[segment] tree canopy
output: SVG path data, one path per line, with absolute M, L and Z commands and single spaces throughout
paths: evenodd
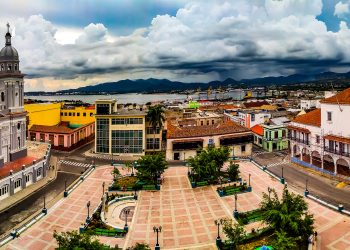
M 55 231 L 53 236 L 56 240 L 58 244 L 58 248 L 56 249 L 63 250 L 83 250 L 87 249 L 92 250 L 115 250 L 119 248 L 109 246 L 101 243 L 91 235 L 87 233 L 84 233 L 80 234 L 76 231 L 73 231 L 58 233 Z
M 313 226 L 314 220 L 313 215 L 308 213 L 308 205 L 304 199 L 301 195 L 297 195 L 288 191 L 286 186 L 283 191 L 282 198 L 280 201 L 275 190 L 272 190 L 272 195 L 269 197 L 265 192 L 263 195 L 263 199 L 261 203 L 261 209 L 265 211 L 263 215 L 263 220 L 278 232 L 285 232 L 288 237 L 296 238 L 301 236 L 303 241 L 308 239 L 308 238 L 313 232 Z
M 155 154 L 153 155 L 146 155 L 141 157 L 137 162 L 137 176 L 140 180 L 151 181 L 156 185 L 157 179 L 164 171 L 167 167 L 167 163 L 163 154 Z
M 237 248 L 241 243 L 245 234 L 244 228 L 240 225 L 237 223 L 233 223 L 232 220 L 225 220 L 223 226 L 223 231 L 226 236 L 230 242 L 231 249 L 237 249 Z
M 224 164 L 229 158 L 229 148 L 225 147 L 216 148 L 212 147 L 208 147 L 207 149 L 203 149 L 197 156 L 188 158 L 188 163 L 192 170 L 195 175 L 195 178 L 201 179 L 206 178 L 213 178 L 217 179 L 220 175 L 221 170 Z

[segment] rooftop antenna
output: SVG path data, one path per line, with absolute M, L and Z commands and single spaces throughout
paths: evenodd
M 337 95 L 336 93 L 335 96 L 337 101 L 338 107 L 339 105 L 339 109 L 342 113 L 343 110 L 340 105 Z M 332 81 L 330 81 L 330 82 L 333 92 L 335 92 Z

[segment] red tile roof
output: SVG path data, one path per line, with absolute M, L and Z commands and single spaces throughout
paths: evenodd
M 251 108 L 260 107 L 264 105 L 269 105 L 269 103 L 267 101 L 263 100 L 261 101 L 252 101 L 243 103 L 243 106 L 246 108 Z
M 31 132 L 53 133 L 58 134 L 69 134 L 79 130 L 86 126 L 87 126 L 93 123 L 86 124 L 80 127 L 73 129 L 72 129 L 68 127 L 68 123 L 63 122 L 58 125 L 54 126 L 37 125 L 33 125 L 29 130 Z
M 289 125 L 288 128 L 290 130 L 295 130 L 306 133 L 310 133 L 310 130 L 309 130 L 305 128 L 295 126 Z
M 182 127 L 184 128 L 177 127 L 169 123 L 168 125 L 167 136 L 168 139 L 181 138 L 197 137 L 208 136 L 228 134 L 247 132 L 250 132 L 250 130 L 234 122 L 230 121 L 225 122 L 214 125 L 204 126 Z
M 314 126 L 319 127 L 321 126 L 321 111 L 320 109 L 316 109 L 303 115 L 297 116 L 293 121 L 293 122 L 302 124 Z
M 23 165 L 27 166 L 32 165 L 33 160 L 37 160 L 37 158 L 29 156 L 28 156 L 21 158 L 11 162 L 7 163 L 1 168 L 0 169 L 0 179 L 9 176 L 11 169 L 13 172 L 13 173 L 17 172 L 21 170 Z
M 331 97 L 327 98 L 323 100 L 321 100 L 321 103 L 326 103 L 339 104 L 350 104 L 350 88 L 348 88 L 344 90 Z
M 260 125 L 258 124 L 256 125 L 251 128 L 252 132 L 261 136 L 263 136 L 263 127 Z

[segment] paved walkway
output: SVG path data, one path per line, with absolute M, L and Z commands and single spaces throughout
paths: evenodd
M 91 211 L 97 206 L 101 199 L 102 193 L 102 183 L 106 181 L 106 188 L 112 180 L 112 176 L 111 173 L 112 167 L 100 167 L 95 170 L 84 182 L 65 199 L 61 200 L 51 208 L 48 209 L 48 214 L 44 218 L 20 235 L 20 237 L 8 244 L 5 249 L 31 249 L 35 250 L 40 249 L 54 249 L 57 245 L 53 235 L 54 230 L 57 230 L 58 232 L 65 231 L 77 230 L 86 218 L 87 214 L 86 204 L 89 200 L 91 203 L 90 211 Z M 123 239 L 106 238 L 102 238 L 102 241 L 115 245 L 116 244 L 123 244 Z
M 100 237 L 100 240 L 113 246 L 117 244 L 121 247 L 131 246 L 138 242 L 145 242 L 154 248 L 156 236 L 153 230 L 153 226 L 162 226 L 163 230 L 160 234 L 159 242 L 162 249 L 215 249 L 215 240 L 217 232 L 214 219 L 231 217 L 234 209 L 234 196 L 220 198 L 217 194 L 214 187 L 205 187 L 192 189 L 188 180 L 186 167 L 171 167 L 164 173 L 164 182 L 160 192 L 144 191 L 140 192 L 136 207 L 135 214 L 130 225 L 130 231 L 125 239 L 120 239 L 104 237 Z M 112 167 L 101 167 L 96 170 L 66 199 L 50 209 L 47 216 L 7 246 L 7 249 L 52 249 L 57 245 L 52 236 L 54 230 L 62 231 L 77 230 L 86 217 L 86 203 L 90 199 L 92 208 L 96 207 L 102 194 L 102 182 L 111 183 L 111 174 Z M 310 212 L 314 214 L 316 229 L 318 233 L 318 249 L 345 250 L 350 250 L 350 218 L 320 205 L 312 200 L 306 199 L 310 207 Z M 248 176 L 250 172 L 253 192 L 238 195 L 238 211 L 246 211 L 258 208 L 263 192 L 267 192 L 267 187 L 275 188 L 280 195 L 284 186 L 249 162 L 240 162 L 242 179 L 248 180 Z M 247 227 L 248 231 L 259 226 L 255 224 Z

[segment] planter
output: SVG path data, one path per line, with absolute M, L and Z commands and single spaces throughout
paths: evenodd
M 224 196 L 224 191 L 222 190 L 217 191 L 219 192 L 219 196 L 222 197 Z
M 191 184 L 192 188 L 196 188 L 196 182 L 191 182 Z

